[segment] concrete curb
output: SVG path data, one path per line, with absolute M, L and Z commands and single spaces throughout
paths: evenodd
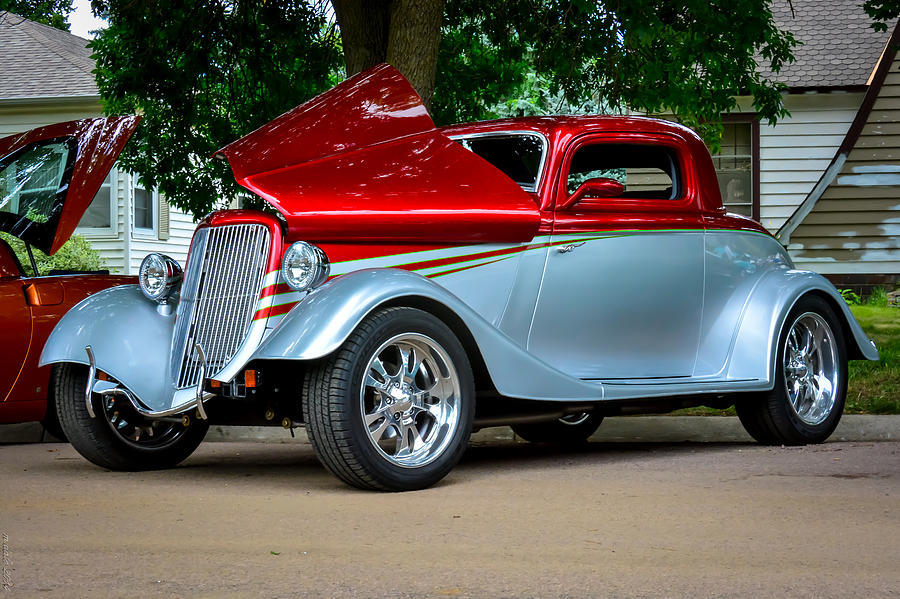
M 704 416 L 633 416 L 607 418 L 591 440 L 597 442 L 753 442 L 736 417 Z M 830 441 L 848 441 L 863 442 L 900 440 L 900 415 L 844 415 Z M 295 429 L 293 439 L 289 432 L 279 427 L 244 427 L 212 426 L 206 440 L 212 442 L 231 442 L 309 443 L 304 428 Z M 0 425 L 0 444 L 17 443 L 54 442 L 58 440 L 43 432 L 40 423 Z M 515 438 L 509 427 L 495 427 L 482 430 L 472 435 L 472 443 L 515 442 Z

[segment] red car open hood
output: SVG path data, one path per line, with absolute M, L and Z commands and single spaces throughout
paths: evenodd
M 78 120 L 51 125 L 0 139 L 0 230 L 12 234 L 49 255 L 55 253 L 69 238 L 100 187 L 119 154 L 139 123 L 140 117 L 130 116 Z
M 540 217 L 535 201 L 504 173 L 438 131 L 417 94 L 400 73 L 384 63 L 355 76 L 218 151 L 228 159 L 238 183 L 267 200 L 286 217 L 291 237 L 319 240 L 450 242 L 510 242 L 531 240 L 539 227 Z

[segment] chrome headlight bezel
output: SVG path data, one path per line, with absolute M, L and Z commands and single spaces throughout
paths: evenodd
M 183 279 L 183 270 L 176 260 L 166 255 L 158 253 L 150 253 L 142 261 L 138 274 L 140 288 L 145 297 L 151 301 L 161 304 L 165 304 L 171 295 L 177 291 Z
M 328 278 L 330 271 L 330 264 L 326 255 L 320 248 L 305 241 L 296 241 L 283 253 L 281 275 L 287 285 L 296 291 L 304 291 L 312 289 L 320 285 Z

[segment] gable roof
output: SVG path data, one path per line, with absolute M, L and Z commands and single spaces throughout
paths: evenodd
M 87 48 L 88 40 L 55 28 L 34 22 L 6 11 L 0 11 L 0 78 L 0 100 L 49 98 L 100 97 L 92 72 L 96 65 L 91 58 L 92 51 Z
M 876 32 L 871 27 L 872 19 L 863 11 L 861 0 L 795 0 L 774 2 L 771 7 L 778 29 L 790 31 L 803 44 L 793 49 L 795 62 L 784 66 L 779 74 L 769 71 L 766 64 L 761 64 L 761 73 L 766 77 L 786 84 L 791 88 L 818 88 L 829 87 L 844 88 L 865 86 L 889 38 L 894 25 L 890 23 L 887 32 Z

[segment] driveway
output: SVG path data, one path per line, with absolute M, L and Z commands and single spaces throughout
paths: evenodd
M 482 434 L 453 473 L 433 489 L 406 494 L 376 494 L 347 488 L 321 469 L 307 443 L 206 443 L 180 468 L 159 473 L 113 473 L 94 468 L 65 444 L 0 445 L 1 530 L 9 563 L 4 574 L 13 591 L 31 596 L 480 597 L 897 596 L 900 583 L 900 442 L 837 442 L 805 448 L 768 448 L 746 443 L 658 443 L 594 442 L 579 450 L 565 451 Z

